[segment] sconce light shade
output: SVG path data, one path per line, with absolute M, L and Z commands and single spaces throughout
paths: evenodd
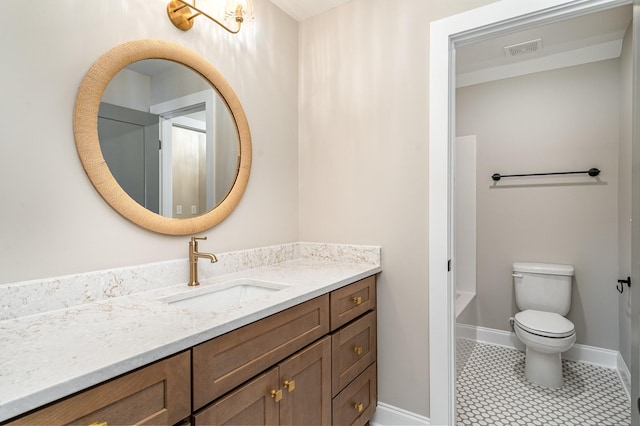
M 231 23 L 235 22 L 238 15 L 238 7 L 241 7 L 240 12 L 244 22 L 251 22 L 255 20 L 254 7 L 253 0 L 226 0 L 225 9 L 225 22 Z
M 192 0 L 193 4 L 183 0 L 171 0 L 167 6 L 167 13 L 172 23 L 178 28 L 184 31 L 191 29 L 194 23 L 196 17 L 201 15 L 206 17 L 220 26 L 230 33 L 235 34 L 239 32 L 242 24 L 245 20 L 250 21 L 254 20 L 254 12 L 252 0 L 226 0 L 224 21 L 237 24 L 237 29 L 233 29 L 214 18 L 196 6 L 196 0 Z

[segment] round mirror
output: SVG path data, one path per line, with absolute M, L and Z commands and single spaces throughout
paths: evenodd
M 247 184 L 251 162 L 251 144 L 248 123 L 238 98 L 220 73 L 199 55 L 175 44 L 153 40 L 141 40 L 123 44 L 107 52 L 89 70 L 79 89 L 74 116 L 74 131 L 78 152 L 86 172 L 94 186 L 105 200 L 122 215 L 142 227 L 157 232 L 175 235 L 193 234 L 212 227 L 228 216 L 238 203 Z

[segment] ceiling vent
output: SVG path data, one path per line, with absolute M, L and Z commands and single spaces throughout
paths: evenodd
M 536 39 L 520 43 L 507 46 L 504 47 L 504 50 L 507 57 L 515 57 L 534 53 L 542 51 L 542 39 Z

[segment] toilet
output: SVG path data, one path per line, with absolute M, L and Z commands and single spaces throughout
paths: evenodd
M 571 301 L 571 286 L 575 268 L 570 265 L 544 263 L 514 262 L 513 267 L 513 274 L 516 303 L 520 311 L 514 317 L 514 328 L 516 336 L 526 346 L 525 361 L 525 375 L 528 381 L 546 388 L 557 388 L 563 385 L 561 354 L 571 348 L 576 340 L 574 324 L 564 316 L 569 312 Z

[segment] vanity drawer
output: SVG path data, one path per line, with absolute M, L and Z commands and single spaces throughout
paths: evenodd
M 324 295 L 243 327 L 194 347 L 192 351 L 193 373 L 193 410 L 198 409 L 285 358 L 329 332 L 329 295 Z
M 375 411 L 377 402 L 377 384 L 376 373 L 377 363 L 375 362 L 370 366 L 341 392 L 332 401 L 333 424 L 340 425 L 365 425 L 372 417 Z
M 374 311 L 368 314 L 336 332 L 332 336 L 332 396 L 337 395 L 342 389 L 376 360 L 376 344 L 377 340 L 376 335 L 376 316 Z
M 361 315 L 369 310 L 374 309 L 376 305 L 376 297 L 375 276 L 371 276 L 330 293 L 331 307 L 331 331 L 335 330 L 345 324 Z
M 58 402 L 12 422 L 7 425 L 55 425 L 105 423 L 112 425 L 131 425 L 135 424 L 164 425 L 172 425 L 188 417 L 191 413 L 190 400 L 190 360 L 189 351 L 153 364 Z

